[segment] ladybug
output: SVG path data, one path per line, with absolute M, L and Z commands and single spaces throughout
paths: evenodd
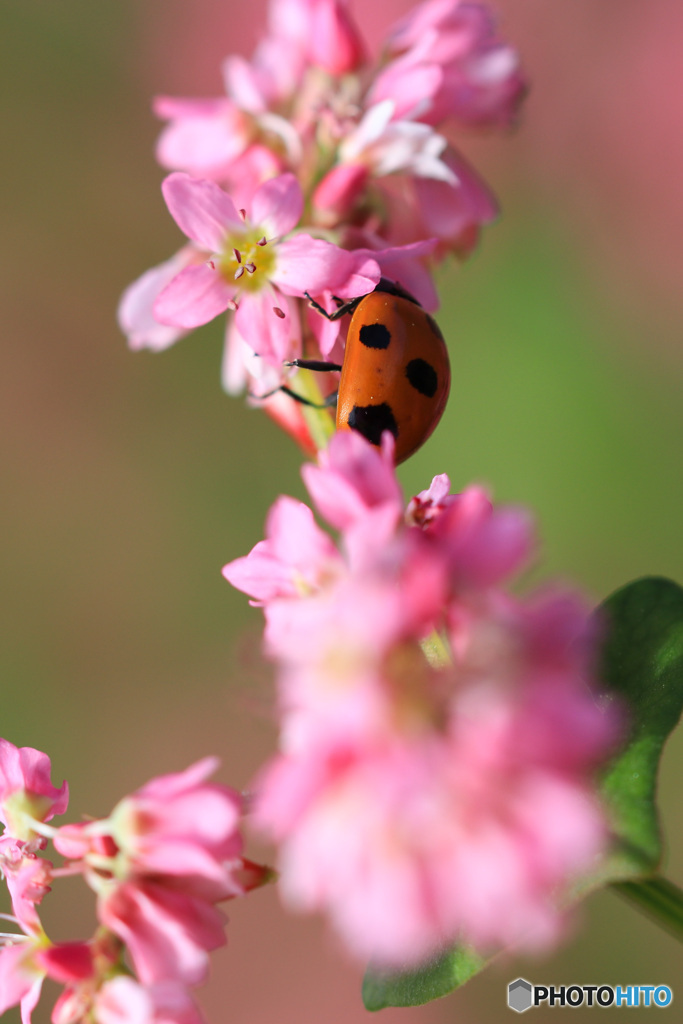
M 443 414 L 450 390 L 450 366 L 444 338 L 435 321 L 407 291 L 392 281 L 382 278 L 372 292 L 343 304 L 331 315 L 305 293 L 314 308 L 329 320 L 336 320 L 348 313 L 352 313 L 342 365 L 314 360 L 294 360 L 290 365 L 317 371 L 342 370 L 337 396 L 336 428 L 340 430 L 355 429 L 374 445 L 379 446 L 383 432 L 388 430 L 395 438 L 395 460 L 397 464 L 408 458 L 429 438 Z

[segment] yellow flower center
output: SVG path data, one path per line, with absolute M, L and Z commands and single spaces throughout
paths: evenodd
M 275 268 L 276 262 L 275 248 L 273 242 L 268 242 L 261 228 L 245 228 L 244 232 L 233 231 L 226 236 L 219 263 L 219 270 L 227 282 L 235 284 L 240 290 L 257 291 L 267 284 Z

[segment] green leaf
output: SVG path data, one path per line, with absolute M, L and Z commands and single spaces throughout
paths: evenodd
M 364 979 L 362 992 L 364 1004 L 367 1010 L 374 1011 L 389 1007 L 404 1007 L 420 1005 L 446 995 L 467 981 L 485 967 L 488 961 L 464 947 L 459 947 L 444 954 L 439 955 L 428 961 L 417 970 L 402 972 L 389 972 L 368 968 Z
M 608 633 L 602 652 L 601 679 L 608 689 L 622 698 L 629 718 L 627 744 L 607 769 L 601 786 L 617 841 L 614 851 L 592 884 L 649 877 L 657 870 L 662 854 L 661 832 L 655 798 L 659 762 L 665 741 L 677 723 L 683 709 L 683 588 L 665 578 L 644 578 L 627 585 L 607 599 L 600 612 L 607 622 Z

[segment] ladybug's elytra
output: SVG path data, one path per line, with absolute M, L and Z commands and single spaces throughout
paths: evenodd
M 295 360 L 292 365 L 313 370 L 342 370 L 337 399 L 336 426 L 338 430 L 355 429 L 375 445 L 379 445 L 383 431 L 389 430 L 395 438 L 395 462 L 400 463 L 409 457 L 429 438 L 442 416 L 450 390 L 450 367 L 444 339 L 435 321 L 409 293 L 393 282 L 382 278 L 373 292 L 347 302 L 330 315 L 307 295 L 313 307 L 327 318 L 335 320 L 348 313 L 352 313 L 342 365 L 310 360 Z

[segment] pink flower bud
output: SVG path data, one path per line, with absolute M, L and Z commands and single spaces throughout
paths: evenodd
M 309 57 L 313 63 L 334 75 L 342 75 L 356 70 L 364 58 L 364 49 L 361 37 L 348 12 L 347 5 L 340 0 L 319 0 L 312 13 L 308 46 Z
M 319 219 L 330 226 L 347 217 L 364 189 L 369 173 L 368 167 L 361 163 L 343 163 L 335 167 L 320 181 L 313 195 L 313 203 Z

